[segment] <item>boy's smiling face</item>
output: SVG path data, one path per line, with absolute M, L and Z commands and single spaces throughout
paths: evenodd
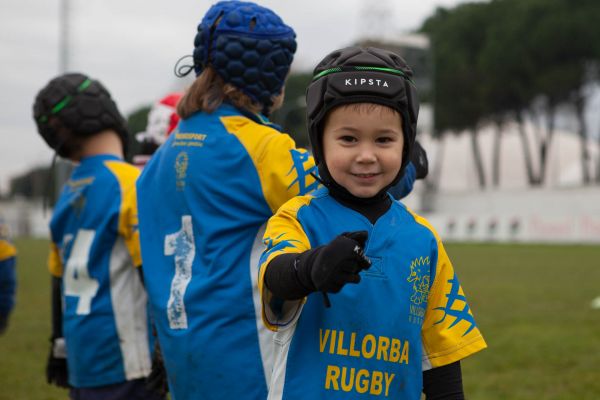
M 392 109 L 384 106 L 366 103 L 355 104 L 340 106 L 332 110 L 326 118 L 323 135 L 323 151 L 326 164 L 332 178 L 356 197 L 365 198 L 373 197 L 392 182 L 398 174 L 401 167 L 404 139 L 401 117 L 399 113 Z

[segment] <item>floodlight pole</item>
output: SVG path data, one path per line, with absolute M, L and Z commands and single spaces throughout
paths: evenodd
M 70 25 L 70 20 L 69 16 L 70 12 L 70 0 L 61 0 L 59 6 L 60 7 L 59 14 L 59 74 L 63 74 L 69 70 Z M 67 181 L 70 170 L 68 163 L 58 158 L 54 173 L 55 175 L 54 186 L 54 202 L 56 202 L 60 194 L 63 184 Z
M 59 26 L 60 34 L 59 33 L 60 42 L 59 47 L 59 74 L 65 73 L 68 69 L 69 53 L 69 13 L 70 9 L 69 4 L 69 0 L 60 0 Z

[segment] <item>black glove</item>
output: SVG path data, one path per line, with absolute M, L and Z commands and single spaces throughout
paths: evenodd
M 310 277 L 315 289 L 323 292 L 338 293 L 346 283 L 359 283 L 361 279 L 359 273 L 361 270 L 369 268 L 371 264 L 369 259 L 364 254 L 364 247 L 369 234 L 365 231 L 358 231 L 340 234 L 328 244 L 318 248 L 318 252 L 310 269 Z
M 51 346 L 46 369 L 46 375 L 47 383 L 55 385 L 64 388 L 69 388 L 70 386 L 68 382 L 68 372 L 66 356 L 66 349 L 64 339 L 63 337 L 51 339 Z
M 146 388 L 150 391 L 158 394 L 164 398 L 169 391 L 166 370 L 163 362 L 162 354 L 158 340 L 155 337 L 154 352 L 152 359 L 151 373 L 146 379 Z
M 289 253 L 276 256 L 269 264 L 265 274 L 265 284 L 276 298 L 287 300 L 298 300 L 317 290 L 323 293 L 326 307 L 331 306 L 326 292 L 337 293 L 346 283 L 356 283 L 360 282 L 359 272 L 370 267 L 370 261 L 364 254 L 364 248 L 368 234 L 365 230 L 340 234 L 328 244 L 311 249 L 301 253 Z
M 428 174 L 428 164 L 427 153 L 423 148 L 418 141 L 415 141 L 413 149 L 410 156 L 410 161 L 414 165 L 416 172 L 416 179 L 424 179 Z

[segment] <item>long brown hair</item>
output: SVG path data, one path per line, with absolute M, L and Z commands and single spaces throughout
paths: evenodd
M 214 111 L 226 100 L 230 101 L 235 107 L 244 109 L 257 114 L 263 110 L 263 106 L 261 103 L 254 101 L 236 87 L 228 83 L 225 83 L 212 67 L 208 65 L 187 90 L 177 105 L 177 114 L 184 119 L 199 111 L 210 113 Z M 268 111 L 272 111 L 280 107 L 283 102 L 284 93 L 283 88 L 280 94 L 272 98 L 273 104 Z

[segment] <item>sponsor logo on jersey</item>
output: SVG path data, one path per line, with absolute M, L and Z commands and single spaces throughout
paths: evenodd
M 203 147 L 205 141 L 207 137 L 207 134 L 197 133 L 184 133 L 186 132 L 180 133 L 177 128 L 171 135 L 174 139 L 171 144 L 172 147 L 182 146 L 185 147 Z
M 78 180 L 69 179 L 66 184 L 71 193 L 75 191 L 80 190 L 84 187 L 90 185 L 94 182 L 95 178 L 96 177 L 85 177 L 87 178 L 77 179 Z

